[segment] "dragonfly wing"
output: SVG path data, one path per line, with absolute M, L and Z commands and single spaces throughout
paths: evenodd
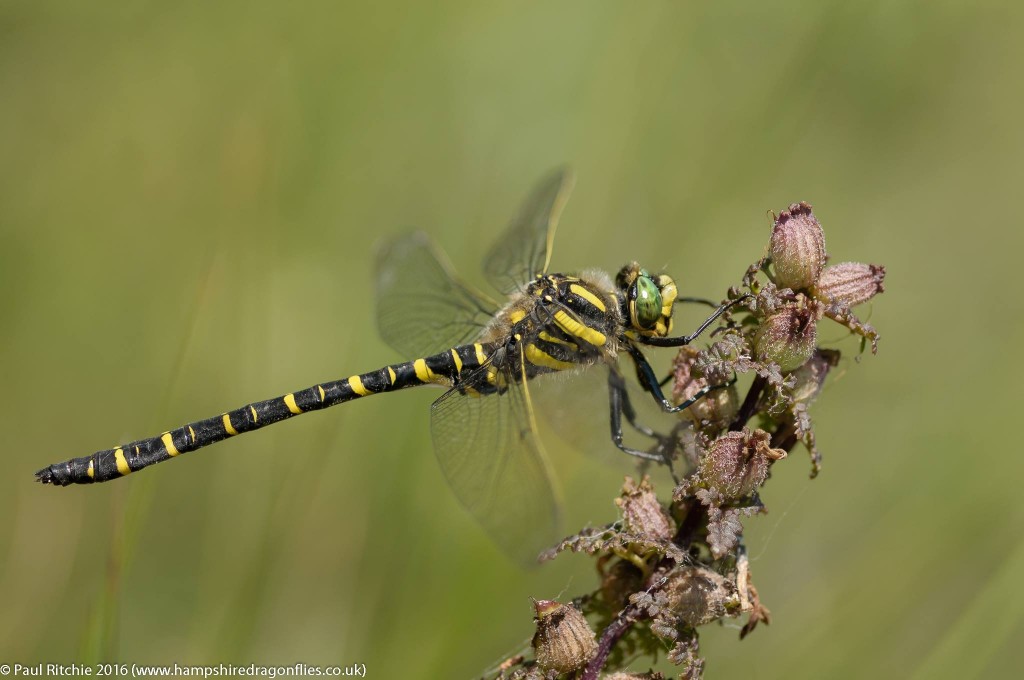
M 559 168 L 548 175 L 538 183 L 521 208 L 519 213 L 489 252 L 484 261 L 484 272 L 495 287 L 506 294 L 519 289 L 537 274 L 546 272 L 550 258 L 553 240 L 558 220 L 574 184 L 574 175 L 569 168 Z
M 642 460 L 628 455 L 617 448 L 611 437 L 610 418 L 609 372 L 613 370 L 621 374 L 621 365 L 600 363 L 578 370 L 564 371 L 535 378 L 531 384 L 531 394 L 545 434 L 550 431 L 566 445 L 609 467 L 626 470 L 645 464 Z M 623 377 L 626 387 L 626 394 L 636 414 L 638 423 L 664 438 L 681 422 L 679 416 L 664 413 L 647 392 L 643 391 L 638 382 L 627 374 Z M 653 451 L 661 440 L 647 436 L 632 426 L 623 413 L 621 420 L 625 445 L 645 451 Z
M 377 318 L 380 335 L 388 344 L 407 357 L 422 356 L 472 341 L 493 316 L 498 306 L 493 300 L 469 287 L 458 278 L 444 253 L 425 233 L 417 232 L 391 241 L 381 250 L 377 265 Z
M 456 389 L 449 390 L 433 404 L 431 426 L 434 448 L 444 474 L 457 497 L 501 548 L 516 561 L 535 565 L 538 554 L 558 538 L 558 503 L 551 470 L 537 434 L 529 388 L 525 381 L 512 382 L 503 394 L 471 396 Z M 486 375 L 486 366 L 470 377 L 469 383 Z

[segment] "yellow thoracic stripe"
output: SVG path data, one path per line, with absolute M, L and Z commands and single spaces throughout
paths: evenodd
M 603 347 L 607 339 L 604 334 L 578 321 L 572 317 L 563 310 L 555 311 L 554 319 L 558 327 L 570 335 L 577 337 L 596 347 Z
M 528 361 L 534 365 L 549 368 L 556 371 L 565 370 L 575 367 L 573 363 L 560 360 L 548 354 L 539 348 L 535 344 L 531 343 L 525 347 L 525 356 Z
M 253 421 L 254 423 L 258 421 L 258 416 L 257 412 L 253 406 L 250 406 L 250 410 L 253 417 Z
M 602 312 L 606 312 L 606 307 L 603 301 L 584 287 L 577 284 L 570 284 L 570 291 L 587 301 Z
M 115 460 L 118 471 L 122 476 L 128 474 L 132 471 L 125 458 L 124 453 L 122 448 L 117 448 L 114 452 Z
M 301 409 L 297 405 L 294 394 L 288 394 L 283 397 L 283 400 L 289 410 L 293 414 L 298 414 L 302 413 Z
M 196 435 L 194 430 L 192 426 L 190 424 L 188 427 L 192 443 L 195 443 L 196 439 Z
M 320 397 L 320 401 L 323 402 L 325 399 L 325 392 L 322 386 L 318 385 L 317 387 L 319 392 Z
M 509 313 L 509 321 L 513 324 L 517 323 L 522 320 L 526 316 L 526 312 L 521 309 L 516 309 Z
M 392 385 L 395 383 L 396 378 L 396 374 L 392 367 L 388 366 L 387 368 L 390 381 Z
M 169 455 L 173 457 L 179 455 L 179 451 L 174 444 L 173 439 L 170 433 L 165 433 L 161 436 L 161 440 L 165 447 Z M 126 472 L 121 474 L 127 474 Z
M 461 358 L 455 348 L 451 348 L 451 352 L 456 369 L 456 373 L 461 373 L 463 365 Z
M 361 396 L 367 396 L 373 393 L 363 385 L 360 376 L 353 376 L 347 379 L 348 384 L 355 393 Z
M 484 353 L 482 345 L 478 343 L 475 343 L 474 346 L 476 356 L 478 364 L 482 365 L 486 362 L 486 357 Z
M 92 480 L 95 476 L 94 461 L 90 458 L 87 470 L 87 476 Z
M 222 417 L 222 420 L 225 430 L 229 436 L 234 436 L 238 434 L 237 430 L 233 426 L 230 420 L 229 415 L 225 413 Z

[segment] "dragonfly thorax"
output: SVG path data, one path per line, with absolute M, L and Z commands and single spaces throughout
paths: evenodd
M 586 357 L 596 357 L 605 353 L 614 354 L 618 339 L 624 330 L 620 301 L 609 276 L 601 272 L 587 272 L 579 275 L 553 274 L 539 275 L 521 290 L 510 297 L 509 301 L 494 317 L 480 336 L 481 342 L 508 343 L 543 343 L 547 349 L 552 344 L 572 349 L 574 364 Z M 560 362 L 549 362 L 553 368 Z

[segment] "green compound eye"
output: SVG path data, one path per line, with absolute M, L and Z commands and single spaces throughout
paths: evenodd
M 651 329 L 662 316 L 662 308 L 663 302 L 661 292 L 650 276 L 643 272 L 636 280 L 633 285 L 632 304 L 632 320 L 635 326 L 641 329 Z

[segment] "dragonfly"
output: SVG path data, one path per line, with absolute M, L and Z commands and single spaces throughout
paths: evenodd
M 560 167 L 541 180 L 484 259 L 485 277 L 506 297 L 502 303 L 462 281 L 441 249 L 422 232 L 401 237 L 383 249 L 378 262 L 377 319 L 381 337 L 398 352 L 417 358 L 250 404 L 149 437 L 48 466 L 35 473 L 38 482 L 60 486 L 106 482 L 244 433 L 254 431 L 289 418 L 369 396 L 422 385 L 438 385 L 447 389 L 431 406 L 431 437 L 440 468 L 458 499 L 502 549 L 515 558 L 534 556 L 556 536 L 560 503 L 550 464 L 539 437 L 532 388 L 551 374 L 570 374 L 604 365 L 608 373 L 610 440 L 617 449 L 639 458 L 664 462 L 664 456 L 625 445 L 622 420 L 646 436 L 657 438 L 658 434 L 638 420 L 618 357 L 631 359 L 641 388 L 664 412 L 678 413 L 721 385 L 708 386 L 681 404 L 669 401 L 642 348 L 689 345 L 733 303 L 722 304 L 690 335 L 671 336 L 673 306 L 679 299 L 675 281 L 668 274 L 651 274 L 632 261 L 613 277 L 594 269 L 572 275 L 548 272 L 557 223 L 574 182 L 572 171 Z

